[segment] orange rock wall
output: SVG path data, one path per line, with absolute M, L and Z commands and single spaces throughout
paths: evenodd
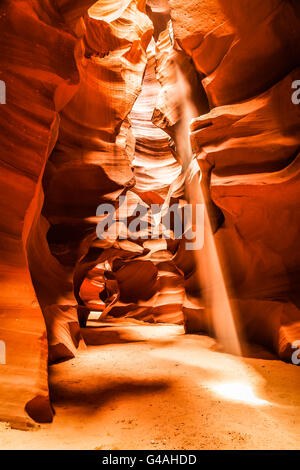
M 300 77 L 300 7 L 297 1 L 268 0 L 264 1 L 206 0 L 202 2 L 170 0 L 171 14 L 176 42 L 191 56 L 202 78 L 202 83 L 208 97 L 211 111 L 193 120 L 191 124 L 191 137 L 192 147 L 203 173 L 203 182 L 208 204 L 214 208 L 215 216 L 222 214 L 225 219 L 215 235 L 227 277 L 227 281 L 231 297 L 235 299 L 246 337 L 274 349 L 282 359 L 291 360 L 291 345 L 300 335 L 299 287 L 300 277 L 299 269 L 300 253 L 297 237 L 300 228 L 299 205 L 299 159 L 300 117 L 299 106 L 292 103 L 292 83 Z M 203 319 L 199 319 L 199 329 L 203 328 Z
M 6 343 L 6 365 L 1 365 L 0 384 L 0 419 L 9 421 L 19 427 L 33 426 L 33 419 L 48 421 L 53 417 L 48 395 L 46 331 L 44 321 L 32 283 L 28 262 L 32 228 L 42 202 L 41 179 L 47 159 L 55 144 L 59 127 L 59 113 L 76 91 L 79 81 L 74 55 L 77 38 L 65 19 L 60 7 L 68 14 L 71 7 L 64 2 L 56 2 L 57 8 L 52 7 L 52 2 L 26 1 L 2 1 L 0 8 L 1 37 L 0 44 L 0 77 L 6 84 L 6 104 L 0 106 L 1 136 L 1 225 L 0 230 L 1 260 L 0 339 Z M 76 2 L 82 13 L 92 2 Z M 79 18 L 74 11 L 74 20 Z

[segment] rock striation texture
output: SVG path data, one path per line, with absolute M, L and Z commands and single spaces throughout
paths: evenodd
M 208 204 L 213 204 L 217 212 L 222 214 L 225 220 L 214 236 L 228 275 L 228 288 L 239 310 L 240 320 L 247 338 L 273 348 L 282 359 L 291 361 L 293 342 L 299 337 L 300 329 L 299 292 L 299 249 L 297 239 L 299 231 L 299 158 L 300 116 L 299 107 L 292 103 L 292 83 L 300 77 L 299 62 L 300 7 L 295 1 L 247 1 L 243 2 L 206 0 L 200 3 L 191 1 L 186 3 L 170 0 L 175 40 L 192 58 L 199 73 L 210 104 L 211 111 L 193 120 L 191 124 L 191 141 L 193 150 L 203 173 L 203 184 Z M 199 308 L 199 329 L 206 329 L 202 312 Z M 189 306 L 187 316 L 198 310 Z
M 6 104 L 0 106 L 1 138 L 1 225 L 0 230 L 1 264 L 0 339 L 6 343 L 6 365 L 1 365 L 0 384 L 0 418 L 20 427 L 33 426 L 33 420 L 44 422 L 52 419 L 52 409 L 49 401 L 47 371 L 47 346 L 45 324 L 32 283 L 29 267 L 29 258 L 31 250 L 32 231 L 42 203 L 41 180 L 45 165 L 57 139 L 59 124 L 59 113 L 76 91 L 79 81 L 79 76 L 74 57 L 77 38 L 65 18 L 70 14 L 74 22 L 92 2 L 76 2 L 77 10 L 72 12 L 70 2 L 56 2 L 56 8 L 51 2 L 27 1 L 2 1 L 0 8 L 1 37 L 0 44 L 0 79 L 6 83 Z
M 0 339 L 6 343 L 6 364 L 1 366 L 1 379 L 0 418 L 20 428 L 34 425 L 34 421 L 51 421 L 53 413 L 49 400 L 47 366 L 48 359 L 46 331 L 43 312 L 48 330 L 50 361 L 71 357 L 80 341 L 78 318 L 84 323 L 87 313 L 83 305 L 77 307 L 77 294 L 73 287 L 75 268 L 80 259 L 93 250 L 96 222 L 96 207 L 104 200 L 114 201 L 124 189 L 133 185 L 129 148 L 131 139 L 127 117 L 140 90 L 146 59 L 145 51 L 152 34 L 152 23 L 143 12 L 144 4 L 134 1 L 121 2 L 113 4 L 83 0 L 74 2 L 65 1 L 49 2 L 17 1 L 2 2 L 0 16 L 2 34 L 0 43 L 1 57 L 1 78 L 7 87 L 7 105 L 1 105 L 0 116 L 3 133 L 1 141 L 1 188 L 3 196 L 1 200 L 1 307 Z
M 153 39 L 147 50 L 147 63 L 141 91 L 129 116 L 135 141 L 132 165 L 135 184 L 126 194 L 127 214 L 124 213 L 124 208 L 120 208 L 117 217 L 120 221 L 127 215 L 129 220 L 142 207 L 145 212 L 145 229 L 139 228 L 134 235 L 130 229 L 126 234 L 127 240 L 110 242 L 111 247 L 107 250 L 104 244 L 100 257 L 90 263 L 88 257 L 82 262 L 81 279 L 83 279 L 84 265 L 89 269 L 80 288 L 80 297 L 86 306 L 94 310 L 104 310 L 101 319 L 108 314 L 112 316 L 127 316 L 150 322 L 167 322 L 182 323 L 182 306 L 184 295 L 183 278 L 172 260 L 176 242 L 170 233 L 170 240 L 149 240 L 150 232 L 153 225 L 151 218 L 151 204 L 156 204 L 160 210 L 169 199 L 172 184 L 180 177 L 182 169 L 170 149 L 168 134 L 153 124 L 152 118 L 161 87 L 155 75 L 156 57 L 156 46 Z M 98 240 L 97 245 L 101 246 Z
M 60 271 L 56 269 L 53 275 L 59 281 L 60 289 L 45 296 L 39 271 L 34 274 L 37 292 L 41 294 L 40 301 L 46 312 L 55 310 L 55 305 L 59 312 L 62 306 L 70 306 L 74 315 L 72 323 L 78 322 L 75 306 L 79 303 L 82 308 L 85 304 L 79 294 L 82 281 L 87 273 L 82 266 L 89 270 L 103 254 L 103 250 L 112 245 L 113 241 L 103 244 L 97 239 L 96 228 L 98 220 L 96 216 L 97 208 L 100 204 L 111 203 L 117 210 L 119 197 L 135 184 L 131 166 L 133 138 L 129 126 L 128 115 L 140 91 L 146 60 L 146 49 L 152 35 L 152 24 L 143 11 L 142 2 L 128 1 L 112 5 L 108 2 L 97 2 L 89 10 L 81 26 L 84 33 L 76 51 L 76 60 L 80 77 L 80 85 L 78 91 L 68 105 L 62 110 L 60 129 L 58 140 L 46 166 L 43 182 L 45 198 L 41 216 L 48 222 L 47 240 L 51 253 L 55 258 Z M 70 349 L 64 341 L 58 350 Z M 49 278 L 44 277 L 44 286 L 48 285 Z M 47 323 L 51 326 L 51 318 Z M 67 286 L 66 279 L 70 281 Z M 99 290 L 97 296 L 99 302 Z

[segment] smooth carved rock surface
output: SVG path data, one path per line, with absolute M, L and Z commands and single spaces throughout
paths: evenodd
M 239 102 L 264 91 L 281 79 L 299 64 L 299 46 L 300 40 L 299 17 L 299 3 L 295 1 L 269 0 L 262 2 L 258 0 L 245 0 L 241 6 L 240 0 L 206 0 L 202 2 L 178 2 L 178 0 L 170 0 L 171 14 L 176 38 L 181 46 L 191 55 L 198 70 L 206 76 L 202 81 L 212 107 Z
M 102 203 L 112 203 L 117 209 L 119 196 L 126 193 L 135 183 L 131 162 L 133 158 L 134 142 L 129 123 L 128 115 L 140 91 L 146 60 L 146 49 L 153 32 L 152 23 L 143 11 L 143 2 L 134 1 L 118 2 L 113 5 L 109 2 L 96 2 L 84 18 L 83 28 L 85 33 L 76 51 L 76 59 L 80 77 L 79 91 L 61 113 L 61 123 L 58 141 L 47 164 L 43 180 L 45 199 L 42 213 L 50 225 L 47 235 L 47 239 L 52 253 L 60 266 L 60 271 L 64 270 L 71 278 L 70 289 L 61 290 L 60 295 L 52 295 L 52 302 L 40 300 L 44 305 L 47 319 L 49 315 L 49 304 L 53 310 L 56 302 L 59 311 L 63 305 L 68 306 L 69 324 L 75 325 L 78 320 L 75 308 L 78 302 L 80 307 L 92 306 L 91 298 L 87 299 L 84 287 L 88 285 L 89 273 L 98 262 L 103 253 L 103 248 L 96 235 L 96 225 L 100 219 L 96 217 L 97 207 Z M 50 348 L 51 354 L 57 360 L 67 356 L 67 352 L 53 344 Z M 72 337 L 64 336 L 61 341 L 71 358 L 73 354 Z M 58 331 L 64 332 L 48 320 L 48 327 L 59 345 Z M 102 290 L 95 279 L 90 285 L 98 287 L 95 304 L 104 307 L 99 295 Z
M 181 323 L 183 318 L 181 308 L 184 296 L 183 279 L 173 262 L 172 244 L 164 240 L 142 240 L 143 233 L 138 231 L 135 241 L 128 232 L 128 241 L 115 242 L 111 247 L 103 250 L 97 261 L 97 265 L 87 257 L 77 271 L 87 272 L 80 288 L 80 297 L 86 306 L 94 310 L 104 310 L 101 319 L 108 314 L 112 316 L 127 316 L 151 322 L 168 322 Z M 132 215 L 138 206 L 142 206 L 150 213 L 151 203 L 161 206 L 168 197 L 171 185 L 181 173 L 181 166 L 176 160 L 169 146 L 169 136 L 152 123 L 152 117 L 161 87 L 155 76 L 156 48 L 153 40 L 147 49 L 147 63 L 141 92 L 136 101 L 130 114 L 133 134 L 136 142 L 132 164 L 136 184 L 127 194 L 128 216 Z M 146 231 L 151 229 L 151 220 Z M 121 208 L 118 218 L 122 219 L 121 212 Z
M 198 159 L 204 160 L 213 170 L 213 174 L 219 176 L 276 171 L 285 167 L 294 159 L 300 147 L 300 135 L 295 131 L 300 122 L 300 113 L 299 106 L 295 106 L 291 99 L 293 82 L 300 76 L 299 67 L 282 80 L 262 94 L 237 104 L 214 108 L 209 114 L 205 114 L 194 120 L 191 125 L 191 142 Z
M 85 25 L 81 17 L 95 1 L 56 2 L 56 10 L 51 2 L 14 2 L 1 3 L 1 77 L 7 85 L 7 106 L 0 109 L 3 138 L 1 142 L 1 177 L 3 194 L 1 224 L 2 254 L 1 325 L 0 336 L 7 346 L 7 365 L 2 366 L 0 417 L 19 427 L 33 426 L 33 421 L 46 421 L 52 419 L 52 410 L 49 402 L 47 372 L 47 347 L 45 325 L 38 301 L 42 308 L 48 328 L 50 360 L 59 360 L 73 353 L 78 341 L 78 317 L 76 295 L 73 291 L 74 265 L 89 249 L 93 242 L 96 223 L 96 207 L 103 199 L 114 200 L 124 188 L 133 184 L 133 175 L 130 167 L 132 139 L 126 117 L 139 93 L 146 60 L 145 50 L 152 34 L 152 25 L 139 2 L 120 2 L 112 7 L 109 3 L 96 4 L 85 18 Z M 43 208 L 42 176 L 46 164 L 43 180 L 45 203 Z M 60 136 L 52 156 L 46 165 L 47 160 Z M 17 332 L 13 333 L 17 325 L 21 325 Z M 19 373 L 25 380 L 17 379 Z M 9 397 L 12 387 L 15 393 Z M 67 106 L 73 95 L 75 99 Z
M 181 165 L 177 163 L 169 147 L 169 135 L 152 122 L 153 113 L 157 104 L 162 87 L 157 79 L 155 74 L 156 60 L 156 45 L 153 40 L 148 50 L 148 58 L 143 85 L 142 91 L 135 103 L 131 112 L 130 116 L 133 134 L 136 140 L 134 160 L 133 159 L 134 172 L 136 180 L 135 190 L 138 192 L 145 192 L 152 191 L 165 197 L 171 184 L 181 173 Z
M 62 265 L 75 269 L 74 277 L 75 297 L 82 306 L 86 303 L 86 294 L 83 289 L 89 284 L 85 277 L 102 258 L 103 248 L 97 237 L 95 229 L 97 224 L 96 211 L 99 204 L 111 202 L 117 209 L 119 196 L 126 193 L 135 183 L 131 163 L 133 158 L 134 142 L 127 117 L 140 91 L 146 60 L 146 49 L 153 30 L 151 22 L 141 10 L 142 6 L 139 2 L 132 1 L 115 5 L 116 10 L 110 5 L 99 2 L 89 10 L 89 14 L 85 21 L 86 30 L 81 53 L 77 58 L 81 79 L 79 91 L 63 112 L 59 139 L 47 166 L 44 181 L 46 200 L 43 211 L 51 226 L 48 237 L 52 251 Z M 96 294 L 95 304 L 103 306 L 99 298 L 100 287 Z M 96 279 L 91 285 L 97 285 Z
M 0 107 L 1 139 L 1 225 L 0 230 L 1 260 L 0 339 L 6 343 L 7 365 L 1 365 L 0 384 L 0 418 L 20 427 L 33 426 L 33 418 L 37 421 L 48 421 L 52 419 L 52 410 L 49 402 L 47 372 L 47 348 L 45 324 L 32 283 L 27 259 L 32 248 L 30 242 L 33 223 L 41 205 L 41 178 L 45 164 L 57 138 L 59 123 L 59 112 L 71 98 L 77 88 L 79 81 L 74 55 L 77 40 L 61 14 L 58 1 L 56 10 L 51 2 L 3 1 L 0 8 L 1 37 L 0 44 L 0 79 L 6 83 L 7 104 Z M 71 12 L 71 5 L 65 5 L 65 13 Z M 90 5 L 86 2 L 77 2 L 78 7 Z
M 291 361 L 292 344 L 299 336 L 300 315 L 299 304 L 299 249 L 297 239 L 299 231 L 299 136 L 300 120 L 299 107 L 292 103 L 292 83 L 299 78 L 299 41 L 300 11 L 298 3 L 272 0 L 264 2 L 250 1 L 241 2 L 207 0 L 198 5 L 197 12 L 194 2 L 182 4 L 174 0 L 170 0 L 175 40 L 192 58 L 202 77 L 202 82 L 212 109 L 191 122 L 191 139 L 192 147 L 201 168 L 203 191 L 213 215 L 223 214 L 224 222 L 214 235 L 228 279 L 228 288 L 240 314 L 240 319 L 246 338 L 272 348 L 284 360 Z M 188 277 L 185 287 L 191 298 L 183 306 L 187 331 L 209 330 L 203 304 L 197 293 L 197 275 L 193 271 L 191 262 L 181 248 L 175 260 Z

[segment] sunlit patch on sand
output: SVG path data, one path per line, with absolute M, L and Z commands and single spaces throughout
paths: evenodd
M 223 398 L 233 401 L 240 402 L 247 404 L 258 406 L 271 405 L 268 401 L 261 399 L 256 396 L 252 387 L 248 384 L 240 382 L 231 382 L 227 383 L 220 383 L 210 386 L 211 389 Z

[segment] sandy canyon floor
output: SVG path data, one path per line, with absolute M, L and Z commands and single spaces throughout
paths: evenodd
M 38 430 L 25 432 L 11 429 L 5 424 L 0 424 L 0 449 L 96 449 L 101 450 L 126 449 L 300 449 L 300 368 L 279 361 L 264 352 L 264 359 L 256 357 L 240 358 L 219 352 L 214 340 L 205 336 L 183 335 L 183 327 L 171 325 L 151 325 L 133 321 L 113 321 L 109 323 L 101 323 L 91 320 L 83 333 L 89 347 L 80 349 L 76 358 L 50 367 L 50 383 L 52 399 L 56 413 L 54 421 L 51 425 L 41 425 Z M 261 351 L 256 350 L 252 356 L 261 356 Z

